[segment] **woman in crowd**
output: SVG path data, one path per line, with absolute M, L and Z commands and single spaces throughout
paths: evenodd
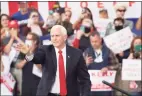
M 140 37 L 135 37 L 132 42 L 131 45 L 130 54 L 128 58 L 129 59 L 137 59 L 141 60 L 142 58 L 142 38 Z M 126 86 L 130 86 L 129 87 L 128 91 L 132 93 L 130 94 L 133 94 L 133 96 L 141 96 L 142 94 L 142 81 L 128 81 L 128 85 Z M 130 87 L 132 86 L 138 86 L 136 87 Z
M 38 36 L 42 36 L 47 34 L 47 33 L 43 27 L 43 24 L 40 24 L 39 18 L 39 14 L 37 10 L 32 10 L 29 16 L 29 18 L 28 22 L 27 27 L 23 27 L 22 30 L 23 34 L 24 32 L 24 36 L 27 36 L 28 32 L 32 32 L 38 35 Z
M 126 91 L 130 93 L 134 96 L 141 96 L 142 92 L 142 88 L 141 90 L 142 85 L 142 81 L 127 81 L 121 80 L 122 73 L 121 75 L 121 72 L 119 76 L 117 76 L 117 78 L 118 82 L 117 80 L 118 85 L 116 85 L 120 88 L 121 88 Z M 142 45 L 142 41 L 141 37 L 135 37 L 132 42 L 131 45 L 130 51 L 130 55 L 129 55 L 128 59 L 141 59 L 142 57 L 142 48 L 141 50 Z M 119 91 L 118 93 L 117 91 L 116 95 L 120 95 Z
M 82 50 L 83 53 L 85 49 L 89 47 L 87 46 L 90 46 L 90 42 L 89 38 L 91 31 L 91 29 L 93 25 L 92 21 L 89 19 L 87 18 L 82 21 L 82 25 L 81 25 L 79 30 L 77 31 L 75 39 L 73 42 L 73 46 L 76 48 L 78 48 Z
M 8 15 L 6 14 L 1 14 L 0 17 L 1 22 L 0 26 L 1 30 L 1 40 L 4 41 L 5 41 L 6 38 L 10 38 L 10 32 L 8 24 L 10 21 L 10 19 Z M 10 50 L 11 47 L 14 40 L 15 39 L 11 38 L 9 44 L 8 42 L 7 46 L 3 46 L 4 48 L 4 52 L 8 54 L 9 54 Z
M 80 16 L 77 21 L 73 24 L 73 29 L 75 30 L 79 30 L 81 25 L 82 25 L 82 21 L 86 18 L 91 19 L 92 23 L 93 21 L 93 16 L 91 10 L 88 8 L 86 7 L 82 9 L 82 12 Z M 92 25 L 91 31 L 96 30 L 95 26 L 94 28 L 94 22 Z

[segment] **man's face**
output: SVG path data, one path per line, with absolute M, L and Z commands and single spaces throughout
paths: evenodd
M 57 28 L 55 29 L 50 33 L 51 37 L 51 41 L 54 46 L 58 48 L 62 47 L 65 43 L 67 38 L 67 36 L 62 33 L 60 28 Z
M 96 35 L 94 36 L 90 36 L 90 40 L 91 44 L 94 49 L 99 49 L 100 48 L 102 44 L 102 40 L 101 37 L 100 37 Z
M 125 13 L 126 11 L 125 7 L 121 7 L 117 9 L 116 12 L 116 16 L 119 17 L 124 18 Z
M 19 8 L 21 8 L 19 9 L 28 8 L 28 3 L 26 2 L 19 2 Z
M 108 13 L 105 11 L 103 11 L 99 13 L 100 17 L 101 18 L 108 19 Z

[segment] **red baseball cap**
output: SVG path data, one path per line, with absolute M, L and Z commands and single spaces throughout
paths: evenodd
M 17 21 L 15 20 L 11 20 L 11 22 L 10 20 L 8 24 L 9 28 L 18 28 L 19 26 Z

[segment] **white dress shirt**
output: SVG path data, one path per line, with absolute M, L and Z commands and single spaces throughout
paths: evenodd
M 98 63 L 103 61 L 102 54 L 102 50 L 100 49 L 96 50 L 95 49 L 95 53 L 96 59 L 93 61 L 96 62 Z
M 59 57 L 59 52 L 58 54 L 59 49 L 58 49 L 55 47 L 54 46 L 55 49 L 57 61 L 57 69 L 56 74 L 55 81 L 52 87 L 51 92 L 52 93 L 60 93 L 60 87 L 59 74 L 59 59 L 58 61 Z M 62 52 L 62 54 L 64 61 L 65 75 L 66 73 L 66 46 L 61 50 Z

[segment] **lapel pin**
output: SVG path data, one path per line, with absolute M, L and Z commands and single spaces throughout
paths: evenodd
M 70 58 L 70 56 L 67 57 Z

